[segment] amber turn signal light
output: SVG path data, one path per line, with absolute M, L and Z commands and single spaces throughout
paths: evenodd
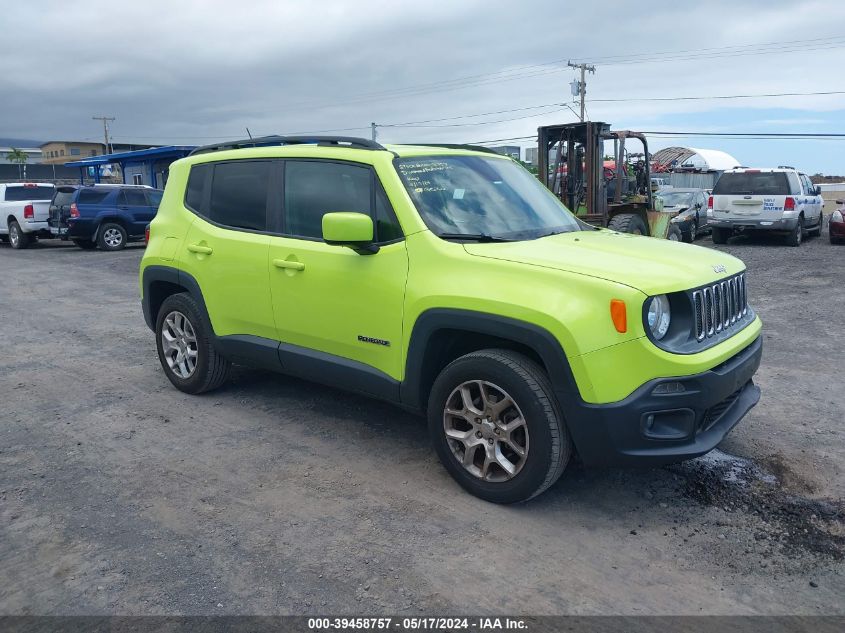
M 610 303 L 610 310 L 611 318 L 615 327 L 618 332 L 623 333 L 627 332 L 627 316 L 626 305 L 623 300 L 616 299 L 612 299 Z

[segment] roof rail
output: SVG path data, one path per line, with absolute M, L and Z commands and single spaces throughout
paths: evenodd
M 423 147 L 429 147 L 451 149 L 461 149 L 481 152 L 504 156 L 503 154 L 500 154 L 491 148 L 477 145 L 467 144 L 457 144 L 435 143 L 408 143 L 408 145 Z
M 317 145 L 346 147 L 358 149 L 377 150 L 386 150 L 383 146 L 373 141 L 355 137 L 333 136 L 288 136 L 273 135 L 226 142 L 197 147 L 188 156 L 206 153 L 236 149 L 255 147 L 313 144 Z

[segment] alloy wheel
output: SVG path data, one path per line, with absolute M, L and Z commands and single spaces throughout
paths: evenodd
M 453 390 L 446 402 L 443 415 L 443 425 L 448 444 L 456 460 L 470 473 L 481 480 L 493 482 L 506 481 L 516 476 L 524 466 L 528 455 L 529 439 L 527 423 L 520 409 L 512 397 L 500 387 L 487 381 L 476 380 L 464 382 Z
M 169 368 L 178 378 L 187 379 L 192 375 L 196 369 L 198 350 L 196 334 L 193 326 L 189 320 L 183 313 L 176 311 L 171 311 L 165 318 L 162 324 L 161 339 L 162 352 Z
M 113 228 L 109 228 L 105 230 L 103 236 L 103 240 L 110 248 L 114 248 L 120 246 L 123 240 L 123 236 L 119 229 Z
M 20 235 L 19 230 L 16 224 L 11 224 L 9 231 L 9 239 L 12 246 L 16 248 L 18 247 L 20 240 Z

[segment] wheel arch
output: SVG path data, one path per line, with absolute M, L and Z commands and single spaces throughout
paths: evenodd
M 174 267 L 153 265 L 145 268 L 142 275 L 142 285 L 143 289 L 142 304 L 145 321 L 150 329 L 154 331 L 157 317 L 162 304 L 170 296 L 184 292 L 188 293 L 199 304 L 209 324 L 208 314 L 200 286 L 193 276 Z
M 489 348 L 502 348 L 522 353 L 536 362 L 546 371 L 559 398 L 574 396 L 580 399 L 575 380 L 561 344 L 550 332 L 534 324 L 492 314 L 456 309 L 431 309 L 420 315 L 414 324 L 407 351 L 405 376 L 401 388 L 401 403 L 411 409 L 423 411 L 426 407 L 429 392 L 434 381 L 443 368 L 457 358 L 473 351 Z

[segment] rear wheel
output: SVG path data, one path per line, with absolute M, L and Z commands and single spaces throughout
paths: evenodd
M 9 241 L 12 248 L 17 249 L 26 249 L 30 244 L 31 240 L 28 234 L 23 232 L 18 223 L 19 222 L 13 220 L 8 224 L 9 236 Z
M 630 213 L 621 213 L 612 217 L 608 224 L 608 228 L 623 233 L 628 233 L 642 235 L 648 235 L 648 230 L 646 224 L 639 215 Z
M 803 238 L 804 229 L 803 224 L 803 218 L 799 217 L 798 221 L 795 228 L 792 231 L 786 238 L 786 245 L 793 247 L 797 247 L 801 245 Z
M 712 227 L 712 240 L 714 244 L 726 244 L 728 240 L 731 235 L 731 231 L 727 229 Z
M 813 229 L 808 230 L 807 235 L 815 237 L 820 237 L 822 232 L 823 220 L 824 215 L 820 212 L 817 224 L 815 225 Z
M 523 355 L 507 350 L 487 349 L 462 356 L 446 367 L 435 380 L 428 401 L 428 421 L 430 434 L 439 457 L 447 470 L 460 485 L 476 496 L 495 503 L 511 503 L 525 501 L 543 492 L 559 478 L 571 456 L 571 442 L 547 376 L 538 365 Z
M 168 296 L 159 310 L 156 322 L 156 342 L 159 359 L 166 375 L 173 385 L 183 392 L 197 394 L 219 388 L 227 379 L 232 365 L 218 353 L 213 344 L 213 331 L 197 302 L 187 292 Z
M 108 222 L 101 225 L 97 240 L 98 246 L 102 249 L 112 251 L 123 249 L 126 245 L 127 241 L 127 234 L 125 230 L 120 224 Z
M 87 250 L 91 250 L 97 248 L 97 243 L 92 240 L 82 239 L 75 239 L 72 240 L 75 245 L 83 249 Z

